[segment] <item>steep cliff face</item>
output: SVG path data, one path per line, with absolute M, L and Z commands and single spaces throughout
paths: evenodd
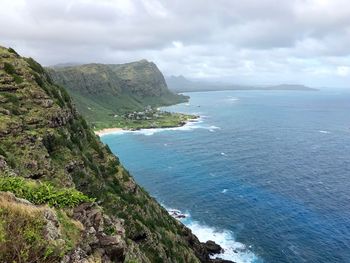
M 111 152 L 108 147 L 102 144 L 75 109 L 70 97 L 64 89 L 54 84 L 49 76 L 38 63 L 31 59 L 22 58 L 11 49 L 0 48 L 0 191 L 12 191 L 16 196 L 9 194 L 0 197 L 0 257 L 18 262 L 37 257 L 37 262 L 200 262 L 210 262 L 207 250 L 189 230 L 170 216 L 147 192 L 137 185 L 132 177 Z M 20 253 L 15 255 L 7 248 L 19 245 L 13 242 L 14 232 L 21 241 Z M 33 240 L 39 241 L 34 250 L 28 248 Z M 12 221 L 13 228 L 5 228 Z M 39 219 L 38 224 L 33 223 L 34 218 Z M 28 235 L 24 232 L 22 228 L 28 229 Z
M 113 115 L 137 110 L 142 110 L 146 105 L 155 106 L 162 106 L 174 104 L 187 101 L 187 97 L 172 93 L 167 87 L 164 77 L 155 64 L 142 59 L 141 61 L 118 65 L 96 64 L 91 64 L 69 67 L 60 67 L 48 68 L 47 71 L 56 84 L 57 83 L 66 88 L 73 98 L 79 111 L 92 123 L 113 117 Z

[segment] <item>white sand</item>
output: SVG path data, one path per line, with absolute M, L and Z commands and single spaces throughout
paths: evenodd
M 99 136 L 100 136 L 113 133 L 117 133 L 125 130 L 121 129 L 123 128 L 105 128 L 107 129 L 98 130 L 100 131 L 95 131 L 95 134 Z

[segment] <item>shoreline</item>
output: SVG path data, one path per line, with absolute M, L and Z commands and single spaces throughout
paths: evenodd
M 117 133 L 123 131 L 127 131 L 122 128 L 116 127 L 112 128 L 105 128 L 100 130 L 94 131 L 95 135 L 100 136 L 101 136 L 113 133 Z
M 196 122 L 201 119 L 201 116 L 197 116 L 196 118 L 189 119 L 178 124 L 179 125 L 170 126 L 150 127 L 141 127 L 137 129 L 126 129 L 118 127 L 110 128 L 105 128 L 100 130 L 94 131 L 95 135 L 99 136 L 100 137 L 105 135 L 121 133 L 126 132 L 136 132 L 142 130 L 162 129 L 170 129 L 182 127 L 190 123 L 192 123 Z

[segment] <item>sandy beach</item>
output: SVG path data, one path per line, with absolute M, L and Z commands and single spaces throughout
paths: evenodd
M 116 133 L 118 132 L 125 131 L 121 128 L 107 128 L 105 129 L 104 129 L 96 131 L 95 132 L 96 135 L 100 136 L 112 133 Z

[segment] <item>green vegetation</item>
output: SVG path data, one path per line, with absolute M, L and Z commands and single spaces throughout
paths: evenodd
M 13 48 L 9 47 L 8 50 L 9 52 L 14 54 L 18 56 L 20 56 L 18 54 Z
M 59 262 L 59 259 L 72 248 L 74 241 L 70 236 L 63 235 L 65 242 L 59 242 L 55 240 L 48 240 L 44 237 L 48 227 L 48 222 L 45 218 L 45 214 L 50 214 L 54 215 L 54 211 L 45 208 L 32 206 L 12 200 L 9 195 L 1 194 L 0 199 L 0 252 L 1 262 L 41 262 L 45 263 L 54 262 Z M 64 232 L 68 230 L 76 233 L 80 230 L 72 229 L 66 229 L 63 225 L 63 230 Z M 69 241 L 70 246 L 66 243 Z
M 4 68 L 5 72 L 11 75 L 16 74 L 16 71 L 14 67 L 9 63 L 5 62 L 4 64 Z
M 81 237 L 81 231 L 83 227 L 78 222 L 73 220 L 67 216 L 67 214 L 64 210 L 58 209 L 56 212 L 59 224 L 60 224 L 61 228 L 61 232 L 63 236 L 66 246 L 66 250 L 72 250 L 74 247 L 78 242 Z
M 91 64 L 73 67 L 55 68 L 46 69 L 54 81 L 67 89 L 72 97 L 79 111 L 95 129 L 99 129 L 115 127 L 135 129 L 154 127 L 169 127 L 180 126 L 185 116 L 176 115 L 172 116 L 167 115 L 161 118 L 139 121 L 131 121 L 120 116 L 131 113 L 135 111 L 144 111 L 147 106 L 153 107 L 165 106 L 179 103 L 187 101 L 188 97 L 172 93 L 167 87 L 166 83 L 162 74 L 154 63 L 143 60 L 142 61 L 118 65 Z
M 9 63 L 6 63 L 5 61 L 4 66 L 4 71 L 9 74 L 13 77 L 16 84 L 19 84 L 23 82 L 23 80 L 17 73 L 14 67 Z
M 133 130 L 153 128 L 163 128 L 178 127 L 182 126 L 187 122 L 194 119 L 198 118 L 198 116 L 185 114 L 165 112 L 161 111 L 154 111 L 153 115 L 147 118 L 141 118 L 127 117 L 127 114 L 120 116 L 114 116 L 112 120 L 112 118 L 105 119 L 104 121 L 97 121 L 93 123 L 94 130 L 99 130 L 107 128 L 111 128 L 116 127 L 128 130 Z
M 47 204 L 52 207 L 57 207 L 61 208 L 66 207 L 73 207 L 78 205 L 83 202 L 91 202 L 95 200 L 88 197 L 82 193 L 73 188 L 63 188 L 59 189 L 46 182 L 38 182 L 26 180 L 22 178 L 18 177 L 0 177 L 0 191 L 8 191 L 14 193 L 17 197 L 26 199 L 34 204 L 40 205 L 41 204 Z
M 104 250 L 112 259 L 114 255 L 121 255 L 122 259 L 140 262 L 199 262 L 195 249 L 199 246 L 195 238 L 144 190 L 136 184 L 133 178 L 106 146 L 102 144 L 87 123 L 77 112 L 69 96 L 62 87 L 53 83 L 50 77 L 35 60 L 22 58 L 0 46 L 0 64 L 9 63 L 8 72 L 1 66 L 0 71 L 0 191 L 10 191 L 20 198 L 24 198 L 34 204 L 21 203 L 16 211 L 8 210 L 17 207 L 11 200 L 10 205 L 0 205 L 0 258 L 8 262 L 59 262 L 63 255 L 69 257 L 69 251 L 78 247 L 83 249 L 92 248 L 91 255 L 101 250 L 100 243 L 89 246 L 96 235 L 89 239 L 82 236 L 79 225 L 92 218 L 96 219 L 96 229 L 101 229 L 107 237 L 105 242 L 119 243 L 120 247 L 114 248 L 113 253 L 108 249 Z M 61 232 L 56 239 L 51 240 L 43 234 L 50 227 L 58 224 Z M 24 80 L 19 86 L 12 75 L 13 71 Z M 88 197 L 93 197 L 100 206 L 88 208 L 93 200 Z M 79 223 L 73 220 L 78 209 L 82 210 L 78 217 Z M 84 234 L 88 234 L 89 228 L 84 225 Z M 90 209 L 91 217 L 87 217 L 84 213 Z M 143 89 L 140 85 L 137 94 L 141 94 Z M 99 102 L 93 102 L 98 106 L 105 107 Z M 47 215 L 53 220 L 49 225 Z M 97 258 L 89 262 L 99 262 Z M 141 84 L 139 77 L 134 78 Z M 13 251 L 21 251 L 15 255 Z

